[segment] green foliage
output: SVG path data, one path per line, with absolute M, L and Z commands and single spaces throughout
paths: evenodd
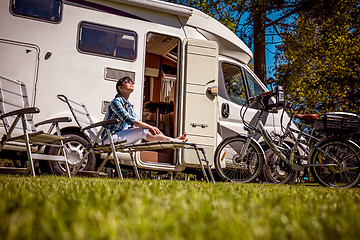
M 360 70 L 360 26 L 359 0 L 291 0 L 287 1 L 281 0 L 228 0 L 224 1 L 214 0 L 166 0 L 168 1 L 194 7 L 216 18 L 234 32 L 249 45 L 255 40 L 252 32 L 253 22 L 253 11 L 265 5 L 266 12 L 265 25 L 267 34 L 279 34 L 283 39 L 283 44 L 279 47 L 276 70 L 279 81 L 284 86 L 288 99 L 292 100 L 301 98 L 305 99 L 306 104 L 298 107 L 298 112 L 307 113 L 324 113 L 328 111 L 346 111 L 360 114 L 360 84 L 359 80 Z M 266 38 L 267 43 L 271 42 L 271 38 Z
M 278 60 L 277 68 L 279 80 L 284 86 L 285 91 L 290 99 L 302 97 L 306 100 L 306 104 L 298 109 L 302 112 L 311 112 L 324 113 L 328 111 L 347 111 L 360 114 L 360 40 L 359 36 L 360 30 L 360 6 L 358 0 L 318 0 L 309 11 L 305 11 L 297 20 L 295 30 L 283 38 L 285 43 L 281 46 L 282 54 Z
M 131 180 L 80 178 L 68 178 L 51 176 L 29 177 L 0 175 L 0 216 L 2 220 L 0 227 L 1 239 L 150 239 L 204 239 L 208 240 L 215 239 L 320 239 L 356 239 L 360 233 L 358 226 L 360 205 L 360 189 L 332 189 L 313 186 L 298 186 L 255 184 L 216 183 L 154 180 Z
M 299 5 L 297 4 L 303 2 L 298 0 L 163 0 L 166 1 L 192 7 L 197 9 L 215 18 L 227 27 L 243 40 L 249 47 L 253 46 L 254 39 L 253 24 L 253 11 L 265 7 L 266 15 L 263 23 L 267 30 L 266 34 L 273 36 L 276 32 L 273 28 L 275 24 L 278 29 L 276 30 L 281 31 L 285 27 L 284 22 L 290 15 L 286 15 Z M 278 18 L 285 15 L 288 16 L 280 21 L 276 21 L 276 25 L 274 21 Z M 270 43 L 274 40 L 269 36 L 266 43 Z M 287 27 L 286 29 L 282 31 L 287 31 Z

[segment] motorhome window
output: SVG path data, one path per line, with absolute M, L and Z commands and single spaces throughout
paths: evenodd
M 247 100 L 246 95 L 246 91 L 244 85 L 244 79 L 242 73 L 241 68 L 227 63 L 222 63 L 222 67 L 225 84 L 226 89 L 229 99 L 239 104 L 245 104 Z
M 130 60 L 134 60 L 136 57 L 136 47 L 137 37 L 136 33 L 131 31 L 120 29 L 97 25 L 89 23 L 82 23 L 80 26 L 78 48 L 82 52 L 83 52 L 124 59 Z
M 12 0 L 11 5 L 11 12 L 15 15 L 19 15 L 52 22 L 60 22 L 61 18 L 62 5 L 61 1 L 57 0 Z
M 265 91 L 264 90 L 260 85 L 259 85 L 255 79 L 248 71 L 244 70 L 246 77 L 249 89 L 250 94 L 251 98 L 252 96 L 256 96 Z

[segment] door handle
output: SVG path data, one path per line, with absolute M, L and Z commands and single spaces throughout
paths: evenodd
M 224 118 L 228 118 L 230 113 L 230 111 L 229 104 L 227 103 L 223 103 L 221 109 L 222 117 Z
M 189 124 L 193 127 L 199 127 L 203 128 L 208 127 L 208 124 L 195 123 L 191 123 Z
M 215 98 L 218 94 L 218 87 L 216 86 L 212 86 L 214 87 L 209 87 L 207 88 L 207 92 L 214 96 Z

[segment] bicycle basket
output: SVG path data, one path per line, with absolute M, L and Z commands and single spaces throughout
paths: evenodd
M 355 114 L 348 113 L 342 112 L 330 112 L 332 113 L 327 113 L 314 123 L 314 129 L 317 131 L 331 132 L 344 133 L 350 134 L 360 133 L 360 117 Z

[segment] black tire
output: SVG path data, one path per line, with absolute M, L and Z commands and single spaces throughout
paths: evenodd
M 236 136 L 227 138 L 220 143 L 216 150 L 214 159 L 215 163 L 215 167 L 218 174 L 223 180 L 232 182 L 247 183 L 254 181 L 261 174 L 264 160 L 263 152 L 260 146 L 253 141 L 251 141 L 248 148 L 244 158 L 241 162 L 238 161 L 242 147 L 245 145 L 247 138 L 244 136 Z
M 334 163 L 338 165 L 334 166 L 312 166 L 310 169 L 313 177 L 320 185 L 328 187 L 345 188 L 353 187 L 359 182 L 360 176 L 360 157 L 359 152 L 360 150 L 357 145 L 349 141 L 338 139 L 329 139 L 319 142 L 316 146 L 320 149 L 314 148 L 311 154 L 310 164 L 329 164 Z M 337 163 L 324 154 L 322 151 L 337 159 Z
M 68 153 L 67 158 L 68 156 L 68 162 L 71 173 L 73 170 L 79 163 L 85 153 L 86 147 L 89 143 L 82 136 L 75 134 L 64 134 L 63 136 L 71 138 L 64 140 L 64 144 L 67 149 Z M 79 170 L 88 171 L 93 171 L 95 167 L 96 161 L 96 157 L 94 153 L 90 153 L 87 158 L 82 165 Z M 55 162 L 53 161 L 49 161 L 48 164 L 51 172 L 60 175 L 66 175 L 65 167 L 64 163 Z M 62 151 L 60 151 L 60 148 L 54 147 L 49 148 L 49 154 L 58 155 L 62 154 Z
M 265 150 L 265 163 L 263 169 L 264 176 L 267 182 L 275 184 L 294 184 L 296 180 L 298 173 L 298 172 L 292 169 L 290 165 L 289 165 L 278 157 L 273 150 L 269 147 Z M 286 150 L 287 149 L 291 148 L 285 143 L 284 142 L 282 148 L 283 146 Z M 286 156 L 290 155 L 288 151 L 282 151 L 285 156 Z

